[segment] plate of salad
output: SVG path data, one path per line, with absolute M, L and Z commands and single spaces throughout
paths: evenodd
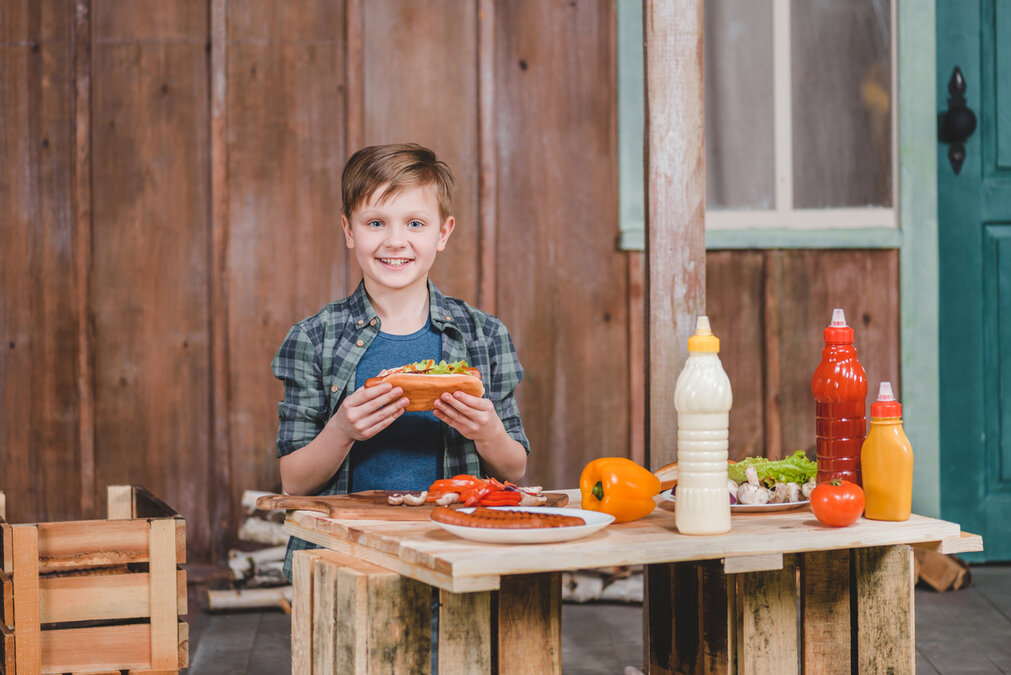
M 806 457 L 804 451 L 798 450 L 792 455 L 779 461 L 763 457 L 749 457 L 737 462 L 728 461 L 728 498 L 731 504 L 731 511 L 735 513 L 773 512 L 794 509 L 809 503 L 809 496 L 815 485 L 817 465 Z M 676 476 L 675 472 L 675 486 L 661 493 L 662 498 L 675 502 Z M 672 476 L 670 464 L 665 469 L 668 477 Z

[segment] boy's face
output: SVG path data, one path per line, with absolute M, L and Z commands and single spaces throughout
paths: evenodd
M 384 194 L 386 186 L 382 186 L 358 209 L 352 212 L 350 222 L 342 214 L 342 224 L 348 249 L 352 251 L 370 290 L 402 290 L 426 285 L 428 274 L 435 261 L 436 253 L 443 250 L 456 224 L 452 215 L 442 222 L 434 184 L 408 188 L 380 203 L 378 197 Z

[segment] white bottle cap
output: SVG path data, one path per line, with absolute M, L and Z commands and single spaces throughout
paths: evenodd
M 834 308 L 830 327 L 847 327 L 847 324 L 844 311 L 842 308 Z
M 882 381 L 880 384 L 877 400 L 878 401 L 886 402 L 895 401 L 890 381 Z
M 713 334 L 709 322 L 708 316 L 704 315 L 697 316 L 697 322 L 695 331 L 695 335 L 699 335 L 701 336 Z

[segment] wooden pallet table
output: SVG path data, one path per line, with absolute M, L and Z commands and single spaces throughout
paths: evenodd
M 186 576 L 180 566 L 185 562 L 185 522 L 178 514 L 143 488 L 135 486 L 109 486 L 108 491 L 108 520 L 8 524 L 4 518 L 4 503 L 0 492 L 0 584 L 3 593 L 0 608 L 0 675 L 37 675 L 43 673 L 175 673 L 188 664 L 188 626 L 179 616 L 187 613 Z
M 726 535 L 702 537 L 678 534 L 667 502 L 643 520 L 609 527 L 581 540 L 550 544 L 508 545 L 479 543 L 460 539 L 427 522 L 340 521 L 307 511 L 289 512 L 285 530 L 343 556 L 336 562 L 305 556 L 296 571 L 293 612 L 293 673 L 374 672 L 339 654 L 313 665 L 313 653 L 328 642 L 319 638 L 328 623 L 351 620 L 338 609 L 356 596 L 358 625 L 389 625 L 393 619 L 370 615 L 363 599 L 369 594 L 348 595 L 351 585 L 322 581 L 341 567 L 361 585 L 385 575 L 385 605 L 417 603 L 419 585 L 396 586 L 390 579 L 401 578 L 439 589 L 439 672 L 561 673 L 560 573 L 565 570 L 622 565 L 646 565 L 644 659 L 649 673 L 850 673 L 854 664 L 859 672 L 914 672 L 912 545 L 948 553 L 982 550 L 981 538 L 961 532 L 958 524 L 915 515 L 901 523 L 862 520 L 846 529 L 822 526 L 806 507 L 791 511 L 733 516 L 733 530 Z M 397 641 L 409 663 L 425 663 L 431 649 L 427 640 Z M 425 610 L 406 613 L 417 622 L 415 632 L 425 632 Z M 578 491 L 569 491 L 571 504 L 578 504 Z

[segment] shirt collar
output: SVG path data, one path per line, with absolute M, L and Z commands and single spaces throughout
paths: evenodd
M 370 326 L 379 326 L 379 320 L 367 297 L 363 281 L 361 281 L 349 299 L 349 307 L 350 311 L 349 320 L 354 329 L 360 330 Z M 451 307 L 442 293 L 429 278 L 427 283 L 429 292 L 430 317 L 432 324 L 438 331 L 443 332 L 447 326 L 455 326 L 455 321 Z

